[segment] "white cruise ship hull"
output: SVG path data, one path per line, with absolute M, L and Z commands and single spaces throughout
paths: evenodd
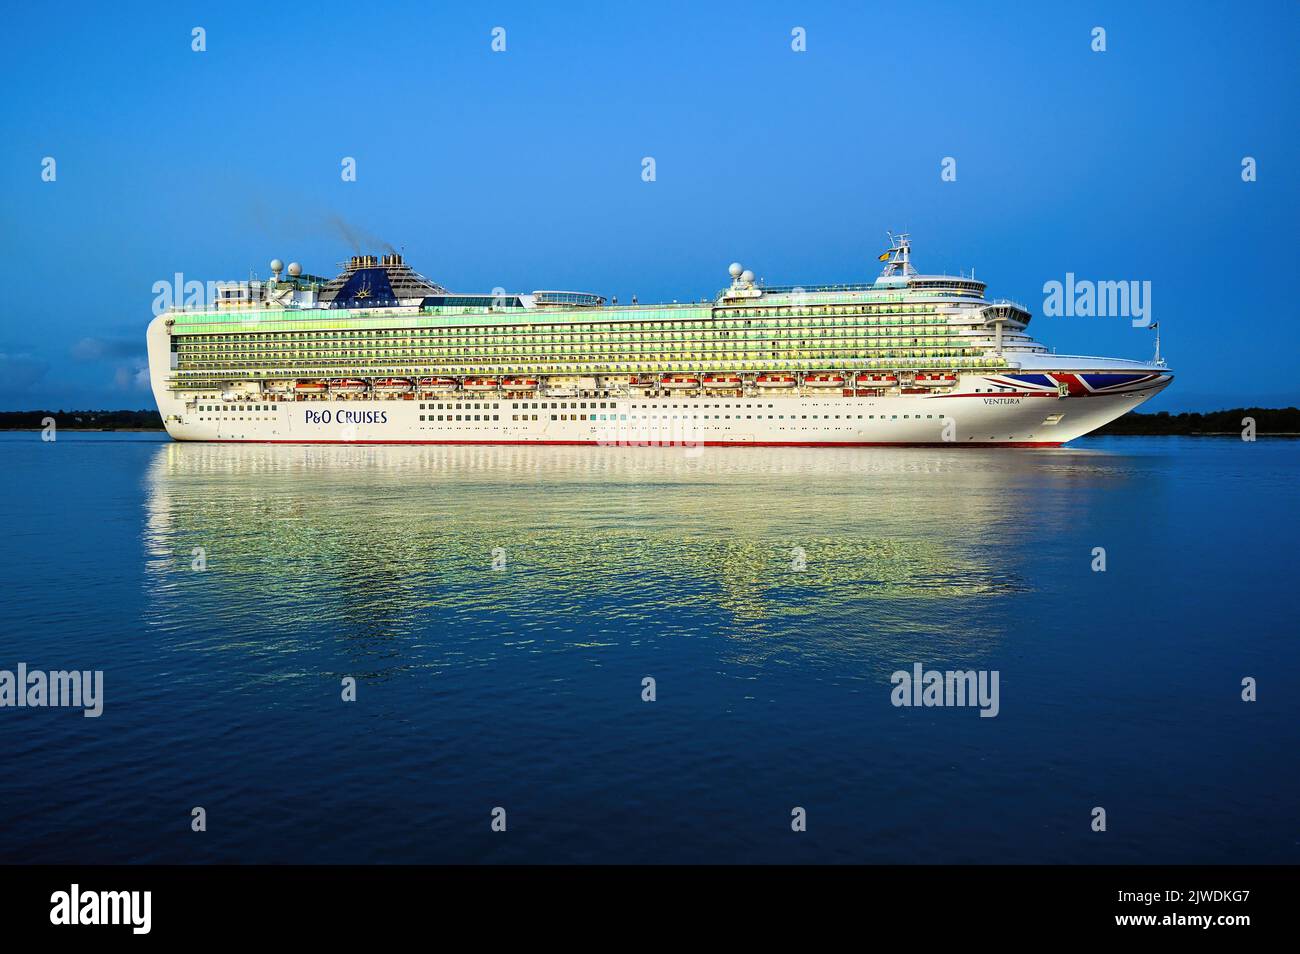
M 418 395 L 394 399 L 299 399 L 253 394 L 226 401 L 210 397 L 181 401 L 166 391 L 156 394 L 168 433 L 176 440 L 273 443 L 506 444 L 640 446 L 859 446 L 900 445 L 1053 447 L 1081 436 L 1135 408 L 1167 385 L 1169 377 L 1160 375 L 1143 389 L 1121 393 L 1062 396 L 1053 391 L 986 391 L 988 378 L 967 375 L 948 393 L 868 397 L 832 395 L 688 396 L 595 398 L 466 394 Z

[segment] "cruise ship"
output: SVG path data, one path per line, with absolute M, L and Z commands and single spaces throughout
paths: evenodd
M 1173 375 L 1158 355 L 1150 362 L 1051 353 L 1027 333 L 1032 314 L 1019 303 L 985 298 L 985 285 L 972 276 L 922 275 L 912 266 L 909 236 L 892 236 L 875 282 L 796 286 L 767 286 L 739 262 L 729 266 L 730 282 L 714 299 L 688 303 L 622 304 L 595 293 L 545 290 L 524 294 L 455 294 L 417 272 L 397 253 L 352 256 L 333 279 L 307 274 L 298 263 L 271 262 L 271 279 L 212 283 L 206 304 L 173 307 L 156 316 L 146 332 L 152 388 L 167 431 L 177 441 L 305 443 L 544 444 L 630 446 L 839 446 L 918 445 L 1055 447 L 1087 433 L 1143 403 L 1170 383 Z

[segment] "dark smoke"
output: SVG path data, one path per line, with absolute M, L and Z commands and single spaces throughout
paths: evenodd
M 341 236 L 354 254 L 381 250 L 391 253 L 397 251 L 392 245 L 364 229 L 350 223 L 337 213 L 323 209 L 301 211 L 279 203 L 269 204 L 258 197 L 251 200 L 249 211 L 252 222 L 260 231 L 277 243 L 285 242 L 312 241 L 319 239 L 323 231 Z
M 326 224 L 336 230 L 349 244 L 354 253 L 360 253 L 368 249 L 380 248 L 389 253 L 393 253 L 397 250 L 388 242 L 348 222 L 336 213 L 326 217 Z

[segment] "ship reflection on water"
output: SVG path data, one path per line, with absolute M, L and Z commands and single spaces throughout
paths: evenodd
M 172 443 L 160 447 L 148 473 L 146 545 L 151 622 L 174 635 L 177 650 L 293 656 L 293 671 L 310 670 L 318 656 L 303 651 L 333 640 L 347 662 L 374 677 L 413 667 L 444 672 L 482 664 L 509 645 L 532 652 L 636 644 L 680 636 L 725 640 L 719 661 L 743 666 L 790 653 L 874 679 L 901 657 L 979 658 L 1001 634 L 970 623 L 985 605 L 1027 589 L 1015 497 L 1048 494 L 1080 473 L 1043 454 L 984 451 L 503 447 L 269 446 Z M 1052 507 L 1037 506 L 1035 534 L 1051 534 Z M 197 548 L 202 548 L 206 571 L 193 571 Z M 195 633 L 196 614 L 212 624 Z
M 0 827 L 0 857 L 68 862 L 266 863 L 1171 862 L 1295 862 L 1294 813 L 1300 660 L 1289 593 L 1295 561 L 1256 558 L 1300 533 L 1293 493 L 1297 443 L 1115 437 L 1064 450 L 653 448 L 164 444 L 130 435 L 72 435 L 51 445 L 25 433 L 0 442 L 8 456 L 10 664 L 104 670 L 103 718 L 13 712 L 13 769 L 0 782 L 12 824 Z M 988 707 L 897 707 L 890 674 L 919 667 L 998 674 L 997 716 Z M 1114 805 L 1114 838 L 1091 831 L 1089 809 Z M 187 825 L 196 804 L 217 822 L 200 838 Z M 1259 675 L 1260 703 L 1241 702 L 1239 679 Z M 509 808 L 509 834 L 489 830 L 492 807 Z M 808 831 L 791 832 L 791 806 L 807 808 Z M 1106 573 L 1092 570 L 1097 547 L 1110 557 Z

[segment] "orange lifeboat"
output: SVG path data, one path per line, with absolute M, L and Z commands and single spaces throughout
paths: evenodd
M 441 391 L 454 390 L 456 387 L 456 382 L 454 378 L 440 377 L 423 377 L 418 380 L 418 389 L 421 391 Z
M 331 393 L 348 394 L 362 393 L 367 389 L 367 385 L 364 380 L 355 378 L 340 378 L 329 380 L 329 389 Z
M 956 384 L 956 374 L 928 373 L 918 373 L 915 377 L 915 383 L 920 386 L 930 387 L 949 386 Z
M 755 384 L 761 388 L 790 388 L 795 387 L 797 382 L 795 376 L 788 374 L 761 374 L 755 380 Z
M 408 393 L 412 388 L 412 384 L 409 379 L 401 378 L 381 378 L 374 381 L 374 390 L 378 393 Z
M 536 390 L 539 382 L 535 379 L 519 377 L 505 378 L 501 385 L 504 390 L 511 391 L 529 391 Z
M 891 386 L 898 383 L 897 375 L 888 373 L 860 373 L 857 377 L 857 382 L 859 386 L 866 385 L 879 387 L 882 386 Z
M 299 380 L 293 385 L 295 392 L 305 394 L 324 394 L 327 390 L 327 386 L 325 382 L 317 380 Z
M 499 388 L 499 382 L 494 378 L 466 378 L 463 383 L 464 390 L 472 392 L 481 392 L 494 391 Z
M 726 389 L 737 390 L 743 388 L 743 381 L 738 375 L 710 375 L 703 379 L 703 387 L 707 389 Z
M 667 389 L 678 390 L 697 389 L 700 385 L 699 379 L 694 377 L 674 375 L 663 379 L 661 383 L 661 387 Z
M 842 374 L 834 373 L 825 373 L 805 376 L 804 383 L 808 387 L 829 388 L 839 388 L 843 387 L 845 383 L 845 379 Z

